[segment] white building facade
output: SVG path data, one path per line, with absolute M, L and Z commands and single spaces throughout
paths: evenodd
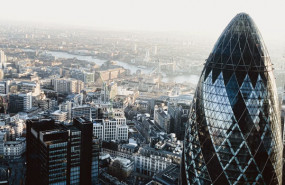
M 170 165 L 172 164 L 171 159 L 170 159 L 163 157 L 152 155 L 150 155 L 150 157 L 140 155 L 136 155 L 135 158 L 135 171 L 138 173 L 146 175 L 151 177 L 160 172 Z
M 51 116 L 55 121 L 55 123 L 59 123 L 67 120 L 67 112 L 59 111 L 61 110 L 58 110 L 54 111 L 52 114 L 51 112 Z
M 126 119 L 124 117 L 124 122 L 122 118 L 118 119 L 108 120 L 95 120 L 95 122 L 93 124 L 93 135 L 98 137 L 99 139 L 107 141 L 116 140 L 122 140 L 127 141 L 128 139 L 128 127 L 126 123 Z
M 58 79 L 52 79 L 52 84 L 54 88 L 54 90 L 60 93 L 80 93 L 81 91 L 84 87 L 84 82 L 83 82 L 79 80 L 71 79 L 67 79 L 62 78 Z
M 26 148 L 26 139 L 24 138 L 19 138 L 15 141 L 6 141 L 4 144 L 4 157 L 6 158 L 13 159 L 20 158 L 23 153 L 25 152 Z
M 31 109 L 32 107 L 32 94 L 30 91 L 29 93 L 23 94 L 19 94 L 20 97 L 23 97 L 23 111 L 25 111 L 25 112 Z

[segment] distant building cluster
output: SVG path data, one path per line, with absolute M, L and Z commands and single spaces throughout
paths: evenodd
M 156 70 L 152 75 L 144 76 L 140 71 L 133 75 L 127 70 L 111 61 L 106 62 L 99 67 L 82 63 L 74 59 L 57 59 L 44 51 L 40 53 L 36 52 L 25 52 L 27 58 L 19 60 L 10 59 L 12 63 L 7 64 L 7 57 L 2 61 L 4 78 L 0 80 L 0 119 L 4 121 L 0 123 L 0 156 L 6 160 L 18 160 L 26 163 L 26 176 L 22 172 L 27 184 L 132 184 L 136 182 L 147 183 L 154 176 L 169 168 L 174 164 L 178 166 L 181 160 L 182 144 L 186 119 L 192 98 L 188 93 L 193 91 L 186 86 L 177 84 L 173 86 L 161 82 Z M 31 61 L 33 57 L 38 59 Z

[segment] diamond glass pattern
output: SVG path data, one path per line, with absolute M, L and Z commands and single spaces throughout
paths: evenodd
M 234 18 L 225 29 L 216 43 L 206 63 L 201 75 L 196 91 L 192 106 L 190 110 L 189 122 L 186 128 L 182 161 L 182 180 L 183 184 L 196 184 L 200 185 L 209 184 L 215 184 L 219 185 L 224 184 L 282 184 L 282 155 L 283 148 L 281 134 L 281 129 L 280 114 L 278 104 L 275 81 L 272 70 L 272 64 L 260 34 L 252 19 L 246 13 L 241 13 Z

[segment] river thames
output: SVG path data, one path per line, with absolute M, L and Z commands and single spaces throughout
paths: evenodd
M 66 52 L 52 51 L 45 51 L 46 53 L 51 55 L 57 58 L 62 58 L 66 59 L 73 58 L 77 58 L 78 60 L 82 60 L 90 62 L 93 62 L 98 65 L 101 65 L 107 61 L 107 60 L 96 58 L 95 58 L 92 56 L 86 56 L 71 54 Z M 198 83 L 199 77 L 198 75 L 191 74 L 187 75 L 183 74 L 182 76 L 181 74 L 175 75 L 176 74 L 169 76 L 162 72 L 163 77 L 162 80 L 163 82 L 167 82 L 186 83 L 190 83 L 191 85 L 195 85 Z M 135 73 L 137 70 L 141 70 L 142 73 L 148 74 L 152 72 L 154 70 L 150 68 L 141 69 L 143 68 L 138 68 L 137 66 L 120 61 L 114 61 L 118 64 L 116 65 L 122 66 L 122 67 L 131 71 L 131 73 Z M 36 50 L 28 49 L 23 49 L 23 51 L 34 51 Z

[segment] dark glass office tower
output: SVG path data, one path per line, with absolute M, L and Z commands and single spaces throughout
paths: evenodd
M 96 138 L 93 138 L 92 145 L 92 167 L 91 171 L 92 185 L 98 185 L 99 183 L 99 157 L 101 145 L 100 143 L 101 143 L 100 139 Z
M 68 131 L 61 128 L 56 125 L 53 120 L 44 120 L 40 121 L 36 120 L 27 120 L 27 151 L 26 149 L 27 157 L 27 173 L 26 184 L 34 185 L 41 184 L 45 185 L 52 184 L 67 184 L 68 176 L 67 169 L 68 171 L 67 163 L 68 141 Z
M 89 185 L 94 185 L 98 184 L 98 172 L 99 140 L 93 138 L 92 129 L 93 131 L 93 124 L 89 121 L 83 118 L 75 118 L 72 125 L 55 124 L 53 120 L 27 120 L 27 175 L 26 184 L 33 185 L 65 184 L 70 185 L 80 184 Z
M 181 172 L 183 184 L 215 184 L 219 185 L 226 184 L 263 184 L 282 185 L 282 152 L 283 148 L 282 143 L 280 115 L 278 104 L 275 80 L 273 74 L 272 64 L 261 36 L 254 22 L 247 14 L 241 13 L 232 19 L 219 38 L 206 62 L 199 81 L 189 116 L 189 122 L 186 128 Z

